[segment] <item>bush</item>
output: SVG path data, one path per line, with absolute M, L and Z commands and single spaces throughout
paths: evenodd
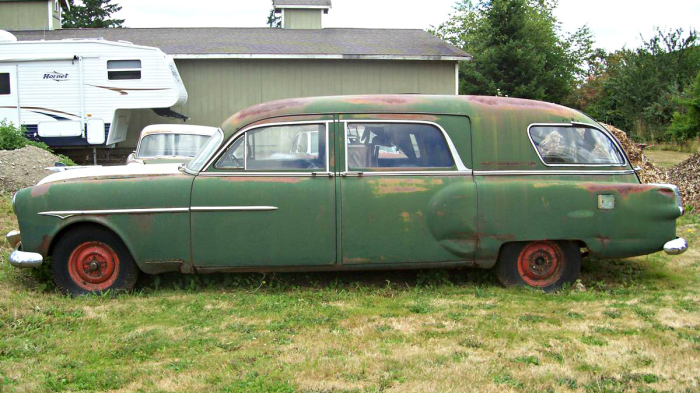
M 26 129 L 23 127 L 18 128 L 13 123 L 2 120 L 0 123 L 0 150 L 17 150 L 29 146 L 33 146 L 47 151 L 54 155 L 56 153 L 48 147 L 50 146 L 40 142 L 29 140 L 25 135 Z M 73 166 L 77 165 L 68 157 L 60 154 L 58 156 L 60 162 L 68 166 Z

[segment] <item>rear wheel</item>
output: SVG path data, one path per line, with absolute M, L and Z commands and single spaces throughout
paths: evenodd
M 126 247 L 118 237 L 104 228 L 98 227 L 82 227 L 69 232 L 58 241 L 51 260 L 51 272 L 54 282 L 62 292 L 72 295 L 83 295 L 91 293 L 100 293 L 110 290 L 131 290 L 135 286 L 139 271 Z
M 581 265 L 581 256 L 579 247 L 571 242 L 535 241 L 534 242 L 512 243 L 504 245 L 499 256 L 496 271 L 499 280 L 505 287 L 520 286 L 528 286 L 549 292 L 559 290 L 564 283 L 573 283 L 578 279 Z

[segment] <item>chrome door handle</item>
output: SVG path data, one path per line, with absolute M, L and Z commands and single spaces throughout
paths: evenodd
M 312 172 L 312 176 L 316 177 L 321 176 L 326 176 L 331 178 L 335 176 L 336 175 L 332 172 Z

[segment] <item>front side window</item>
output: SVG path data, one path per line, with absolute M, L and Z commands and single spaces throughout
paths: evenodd
M 171 157 L 194 157 L 206 143 L 210 136 L 204 135 L 180 134 L 169 134 L 156 134 L 148 135 L 142 139 L 138 153 L 138 158 Z
M 263 127 L 249 131 L 239 137 L 227 150 L 214 165 L 215 169 L 232 170 L 269 171 L 311 171 L 326 170 L 326 127 L 322 124 L 304 124 L 302 125 L 290 125 Z
M 141 60 L 107 60 L 108 78 L 110 80 L 136 80 L 141 79 Z
M 348 123 L 347 128 L 347 161 L 349 170 L 379 169 L 384 168 L 392 170 L 399 168 L 405 168 L 409 170 L 439 168 L 452 168 L 455 164 L 443 134 L 437 127 L 428 124 L 394 123 Z
M 533 126 L 530 130 L 531 139 L 543 162 L 548 165 L 621 165 L 625 163 L 624 157 L 617 147 L 613 144 L 612 140 L 601 131 L 597 129 L 588 127 L 544 126 Z
M 10 74 L 8 73 L 0 73 L 0 95 L 10 95 L 11 93 L 10 78 Z
M 219 147 L 223 140 L 224 136 L 223 132 L 219 129 L 214 135 L 212 135 L 206 143 L 191 161 L 186 165 L 187 169 L 193 172 L 199 172 L 205 164 Z

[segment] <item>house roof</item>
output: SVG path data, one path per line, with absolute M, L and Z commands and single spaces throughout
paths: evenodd
M 50 0 L 0 0 L 0 2 L 32 2 L 41 1 L 46 2 Z M 60 0 L 60 2 L 63 8 L 71 9 L 70 8 L 70 7 L 67 1 L 68 0 Z M 331 1 L 329 0 L 328 0 L 329 2 Z
M 470 60 L 472 56 L 423 30 L 381 29 L 356 29 L 334 28 L 311 30 L 302 30 L 263 28 L 121 28 L 117 29 L 66 29 L 50 31 L 12 31 L 19 41 L 38 40 L 54 40 L 84 38 L 102 38 L 112 41 L 126 41 L 139 45 L 157 47 L 176 58 L 291 58 L 341 59 L 436 60 Z
M 273 0 L 273 6 L 276 8 L 330 8 L 332 5 L 330 0 Z

